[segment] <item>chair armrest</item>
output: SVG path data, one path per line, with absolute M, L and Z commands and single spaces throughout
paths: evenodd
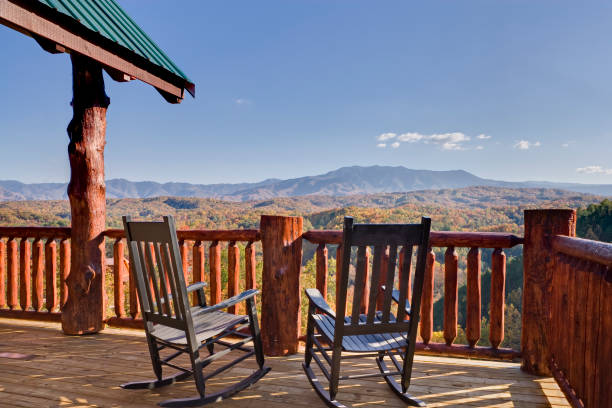
M 186 289 L 188 293 L 192 292 L 196 290 L 204 289 L 207 285 L 205 282 L 197 282 L 190 285 L 188 285 Z
M 256 289 L 251 289 L 246 291 L 245 291 L 240 294 L 225 300 L 217 304 L 207 307 L 203 307 L 200 313 L 207 313 L 220 310 L 226 309 L 236 304 L 249 299 L 252 298 L 260 292 Z
M 398 302 L 398 308 L 399 306 L 400 293 L 398 289 L 394 289 L 392 292 L 392 298 L 397 304 Z M 406 299 L 405 304 L 405 310 L 407 315 L 409 316 L 411 311 L 411 309 L 410 304 L 408 299 Z
M 313 305 L 319 310 L 335 319 L 335 313 L 327 303 L 318 289 L 314 288 L 310 288 L 305 291 L 306 295 L 311 303 Z
M 190 285 L 186 288 L 187 293 L 191 293 L 192 292 L 197 291 L 198 303 L 201 306 L 205 307 L 206 305 L 206 299 L 204 289 L 207 285 L 205 282 L 197 282 Z

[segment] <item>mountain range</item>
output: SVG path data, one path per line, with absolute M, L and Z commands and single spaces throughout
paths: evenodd
M 446 189 L 452 189 L 478 186 L 512 188 L 537 188 L 556 189 L 607 196 L 612 196 L 612 184 L 593 184 L 561 183 L 541 181 L 509 182 L 482 178 L 463 170 L 438 171 L 409 169 L 402 166 L 371 166 L 367 167 L 353 166 L 341 168 L 324 174 L 290 179 L 269 179 L 254 183 L 218 184 L 195 184 L 174 182 L 160 183 L 149 181 L 134 182 L 123 179 L 111 179 L 106 182 L 107 198 L 146 198 L 163 196 L 213 198 L 231 201 L 245 201 L 262 200 L 280 197 L 292 197 L 308 195 L 339 196 Z M 12 180 L 0 180 L 0 201 L 41 200 L 58 200 L 67 199 L 67 183 L 43 183 L 27 184 Z

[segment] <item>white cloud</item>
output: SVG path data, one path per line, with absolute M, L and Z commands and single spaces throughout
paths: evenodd
M 388 140 L 395 138 L 397 135 L 394 133 L 383 133 L 377 137 L 377 140 L 382 142 Z
M 527 150 L 533 147 L 538 147 L 542 144 L 538 141 L 534 142 L 534 143 L 529 141 L 523 140 L 521 140 L 515 144 L 514 147 L 520 150 Z
M 476 150 L 482 150 L 485 148 L 481 145 L 477 146 L 476 145 Z
M 593 166 L 588 166 L 576 169 L 577 173 L 590 174 L 597 174 L 612 175 L 612 169 L 608 169 L 601 167 L 603 166 L 595 165 L 591 165 Z
M 421 140 L 427 136 L 422 135 L 418 133 L 405 133 L 398 136 L 398 140 L 402 142 L 404 142 L 413 143 Z
M 239 99 L 235 99 L 234 102 L 237 105 L 250 105 L 251 103 L 251 101 L 247 99 L 243 98 L 237 98 Z
M 377 147 L 381 148 L 385 148 L 386 147 L 386 143 L 379 143 L 378 142 Z
M 441 145 L 443 150 L 466 150 L 462 143 L 470 141 L 470 137 L 460 132 L 451 132 L 453 133 L 435 134 L 431 135 L 427 137 L 427 140 L 435 144 Z
M 399 147 L 401 143 L 414 143 L 421 142 L 427 144 L 432 144 L 439 145 L 444 150 L 466 150 L 465 143 L 469 142 L 471 138 L 460 132 L 456 132 L 426 135 L 414 132 L 409 132 L 398 135 L 394 133 L 384 133 L 378 136 L 377 139 L 380 143 L 392 139 L 397 140 L 390 146 L 394 148 Z
M 490 135 L 481 134 L 477 136 L 477 139 L 484 140 L 492 139 Z
M 564 148 L 565 148 L 569 147 L 569 143 L 564 143 L 560 146 Z

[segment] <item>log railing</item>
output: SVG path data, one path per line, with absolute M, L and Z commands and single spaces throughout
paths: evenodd
M 444 313 L 443 330 L 445 343 L 432 343 L 433 325 L 435 255 L 431 247 L 428 256 L 421 309 L 420 334 L 422 342 L 416 347 L 423 352 L 437 354 L 489 357 L 511 359 L 519 355 L 517 351 L 499 348 L 504 336 L 505 281 L 506 259 L 503 249 L 512 247 L 522 243 L 523 239 L 512 234 L 482 232 L 432 232 L 430 238 L 430 246 L 446 248 L 443 270 L 444 276 Z M 317 246 L 316 253 L 316 286 L 327 299 L 328 261 L 328 252 L 327 245 L 337 245 L 337 251 L 341 255 L 342 247 L 342 231 L 309 231 L 304 234 L 304 238 Z M 490 337 L 491 347 L 482 347 L 476 346 L 481 334 L 481 262 L 480 248 L 494 248 L 492 255 L 490 319 Z M 457 335 L 458 309 L 458 262 L 457 247 L 470 247 L 467 257 L 467 289 L 466 334 L 469 344 L 466 346 L 453 344 Z M 366 251 L 363 262 L 369 263 L 369 255 Z M 381 262 L 387 262 L 383 255 Z M 362 301 L 362 309 L 366 305 Z M 342 259 L 337 254 L 336 259 Z
M 574 407 L 591 407 L 608 406 L 612 399 L 612 244 L 559 235 L 555 235 L 550 238 L 554 256 L 554 272 L 552 276 L 551 310 L 550 333 L 549 337 L 550 359 L 549 367 L 553 375 Z
M 0 227 L 0 317 L 18 318 L 53 321 L 61 321 L 60 308 L 65 304 L 67 297 L 67 288 L 64 282 L 70 271 L 70 228 L 52 227 Z
M 179 247 L 183 264 L 183 272 L 187 283 L 203 281 L 207 282 L 209 295 L 208 300 L 211 304 L 219 303 L 222 299 L 236 295 L 240 293 L 240 283 L 244 282 L 244 289 L 251 289 L 256 287 L 256 261 L 255 242 L 261 240 L 259 230 L 248 230 L 178 230 Z M 121 327 L 142 327 L 142 322 L 135 283 L 133 278 L 129 271 L 124 231 L 120 229 L 105 230 L 105 236 L 113 241 L 113 303 L 115 316 L 109 316 L 105 322 L 110 325 Z M 222 279 L 222 246 L 227 250 L 227 287 L 224 291 Z M 240 304 L 228 310 L 232 313 L 241 313 Z M 238 242 L 245 242 L 243 257 L 242 259 Z M 245 275 L 241 276 L 241 265 L 242 261 L 244 265 Z M 206 259 L 208 259 L 208 270 L 206 270 Z M 198 295 L 194 293 L 193 303 Z

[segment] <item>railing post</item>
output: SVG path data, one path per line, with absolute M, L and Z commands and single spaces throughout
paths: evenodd
M 555 266 L 554 257 L 549 238 L 553 235 L 562 235 L 575 236 L 576 220 L 576 210 L 551 210 L 525 210 L 524 214 L 525 232 L 523 252 L 524 271 L 523 282 L 522 328 L 521 339 L 522 370 L 539 375 L 550 375 L 550 370 L 548 366 L 550 358 L 549 341 L 549 323 L 551 315 L 550 297 L 552 290 L 552 278 Z
M 421 310 L 420 333 L 422 340 L 425 345 L 429 344 L 433 333 L 433 314 L 434 294 L 435 254 L 430 246 L 428 251 L 423 286 L 423 294 L 421 302 Z M 412 300 L 411 296 L 406 298 Z M 409 262 L 411 260 L 404 260 Z
M 265 354 L 271 356 L 293 354 L 298 351 L 298 339 L 300 332 L 300 288 L 299 281 L 302 257 L 302 243 L 303 221 L 302 217 L 266 216 L 261 216 L 260 227 L 263 251 L 262 295 L 262 307 L 261 320 L 263 345 Z

